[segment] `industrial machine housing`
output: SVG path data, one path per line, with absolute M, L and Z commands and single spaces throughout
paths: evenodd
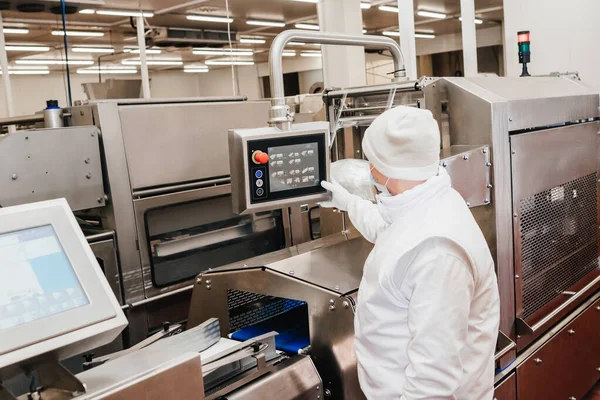
M 69 202 L 130 322 L 126 335 L 96 355 L 134 345 L 163 327 L 163 322 L 187 322 L 188 330 L 212 317 L 218 318 L 222 336 L 278 317 L 285 311 L 301 312 L 307 328 L 307 343 L 299 352 L 311 357 L 321 377 L 323 394 L 338 399 L 363 398 L 357 382 L 353 344 L 353 317 L 363 265 L 371 246 L 360 237 L 344 214 L 315 209 L 315 204 L 301 204 L 239 216 L 232 209 L 227 130 L 264 127 L 269 111 L 268 101 L 246 101 L 242 98 L 208 98 L 204 99 L 101 101 L 81 104 L 64 111 L 65 127 L 18 131 L 0 140 L 0 178 L 0 205 L 7 206 L 64 196 Z M 362 158 L 360 140 L 373 118 L 397 104 L 430 109 L 439 124 L 442 137 L 441 166 L 448 169 L 455 188 L 462 194 L 486 237 L 496 263 L 501 299 L 501 321 L 497 353 L 497 399 L 580 398 L 597 379 L 598 345 L 594 328 L 600 315 L 600 271 L 598 267 L 598 95 L 572 76 L 525 78 L 431 78 L 385 85 L 327 91 L 323 96 L 332 139 L 331 159 Z

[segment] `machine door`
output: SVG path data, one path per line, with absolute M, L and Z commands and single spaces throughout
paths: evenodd
M 518 348 L 522 349 L 583 300 L 600 285 L 600 270 L 598 266 L 598 204 L 597 143 L 598 121 L 520 134 L 511 136 L 515 264 Z
M 207 270 L 285 248 L 286 242 L 281 209 L 242 216 L 233 214 L 229 184 L 216 187 L 212 187 L 146 198 L 135 201 L 137 221 L 146 297 L 151 297 L 163 292 L 170 291 L 189 284 L 196 275 Z

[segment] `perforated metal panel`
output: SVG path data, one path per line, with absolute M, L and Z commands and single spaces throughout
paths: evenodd
M 250 292 L 228 289 L 227 293 L 229 314 L 230 333 L 269 319 L 275 316 L 293 309 L 306 303 L 301 301 L 257 294 Z
M 519 203 L 520 226 L 518 230 L 521 250 L 520 257 L 523 279 L 522 294 L 523 318 L 528 318 L 549 302 L 559 296 L 586 275 L 598 267 L 598 238 L 596 172 L 523 199 Z

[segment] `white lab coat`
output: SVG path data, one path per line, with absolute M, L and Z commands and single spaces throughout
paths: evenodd
M 439 174 L 421 185 L 400 195 L 386 198 L 379 196 L 377 205 L 354 198 L 348 205 L 348 214 L 355 227 L 375 246 L 366 261 L 358 295 L 358 303 L 355 321 L 355 344 L 360 385 L 367 399 L 436 400 L 491 400 L 493 395 L 494 355 L 499 323 L 499 296 L 493 261 L 484 237 L 461 196 L 451 188 L 449 176 L 442 168 Z

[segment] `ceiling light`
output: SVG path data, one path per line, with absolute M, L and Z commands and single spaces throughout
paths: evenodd
M 50 47 L 46 46 L 36 46 L 14 45 L 6 45 L 6 48 L 5 46 L 6 51 L 29 51 L 42 52 L 46 52 L 50 50 Z
M 183 65 L 183 61 L 169 60 L 148 60 L 146 65 L 151 65 L 172 66 Z M 139 60 L 127 59 L 129 60 L 123 60 L 121 63 L 124 65 L 141 65 L 141 61 Z
M 114 53 L 114 48 L 98 47 L 85 47 L 81 46 L 83 47 L 74 47 L 70 50 L 73 52 L 84 53 Z
M 139 71 L 135 68 L 115 68 L 107 67 L 109 68 L 102 67 L 100 68 L 81 68 L 77 70 L 77 74 L 100 74 L 98 73 L 105 74 L 135 74 Z
M 95 14 L 96 11 L 93 9 L 84 9 L 79 11 L 80 14 Z
M 400 33 L 396 31 L 383 31 L 382 34 L 386 36 L 390 36 L 399 37 L 400 35 Z
M 294 51 L 283 51 L 282 55 L 285 57 L 291 57 L 296 56 L 296 52 Z
M 378 8 L 380 11 L 393 12 L 397 13 L 399 12 L 397 7 L 392 6 L 388 6 L 384 5 L 383 6 L 379 6 Z
M 50 68 L 46 65 L 35 65 L 31 66 L 9 66 L 9 70 L 47 70 Z
M 184 72 L 187 73 L 205 73 L 209 72 L 209 71 L 208 67 L 184 67 Z
M 131 48 L 127 49 L 124 49 L 123 52 L 128 53 L 136 54 L 140 54 L 140 49 L 138 48 Z M 147 49 L 145 50 L 146 54 L 161 54 L 162 52 L 162 50 L 158 49 Z
M 295 27 L 299 29 L 316 30 L 318 31 L 320 29 L 318 25 L 311 24 L 297 23 L 299 24 L 295 24 Z
M 266 40 L 265 39 L 257 38 L 245 37 L 241 37 L 239 41 L 241 42 L 239 43 L 256 44 L 262 44 L 266 43 Z
M 225 23 L 231 23 L 234 21 L 233 18 L 223 17 L 214 16 L 196 15 L 188 15 L 185 17 L 189 20 L 198 21 L 210 22 Z
M 372 3 L 362 2 L 360 4 L 361 9 L 370 9 L 372 5 L 370 4 Z
M 251 66 L 249 65 L 254 65 L 254 61 L 247 61 L 227 60 L 207 60 L 205 63 L 208 65 L 238 65 L 243 66 L 241 65 L 246 65 Z
M 102 37 L 104 36 L 104 32 L 100 32 L 80 31 L 66 31 L 67 37 L 68 36 L 73 36 L 94 37 Z M 50 33 L 55 36 L 64 36 L 65 32 L 65 31 L 59 30 L 55 30 Z
M 9 70 L 9 75 L 45 75 L 49 74 L 50 70 Z M 2 75 L 2 71 L 0 71 L 0 75 Z
M 425 33 L 415 33 L 415 38 L 433 39 L 433 38 L 437 37 L 433 34 Z
M 53 60 L 51 59 L 41 60 L 25 59 L 15 60 L 15 64 L 38 65 L 66 65 L 67 63 L 65 60 Z M 93 65 L 95 61 L 89 60 L 69 60 L 68 63 L 69 65 Z
M 483 24 L 483 20 L 476 18 L 474 20 L 475 24 Z M 463 22 L 462 21 L 462 17 L 459 17 L 459 21 Z
M 239 56 L 251 56 L 254 54 L 252 50 L 222 49 L 193 49 L 192 53 L 195 55 L 217 55 L 222 56 L 226 55 Z
M 300 42 L 296 42 L 290 41 L 292 42 L 288 42 L 287 45 L 296 46 L 302 46 L 306 45 L 306 43 Z
M 424 17 L 426 17 L 438 19 L 444 19 L 446 18 L 446 14 L 428 11 L 420 10 L 417 13 L 417 15 Z
M 152 17 L 155 15 L 151 12 L 147 12 L 143 11 L 144 12 L 135 11 L 113 10 L 98 10 L 97 9 L 96 14 L 103 15 L 117 16 L 132 17 L 138 17 L 140 16 L 148 18 Z
M 13 28 L 4 28 L 3 31 L 4 34 L 28 34 L 29 32 L 29 30 L 27 29 Z
M 321 52 L 302 52 L 300 55 L 300 56 L 305 57 L 321 57 Z
M 257 20 L 246 20 L 246 24 L 251 25 L 265 26 L 272 27 L 285 27 L 286 23 L 285 22 L 277 21 Z

